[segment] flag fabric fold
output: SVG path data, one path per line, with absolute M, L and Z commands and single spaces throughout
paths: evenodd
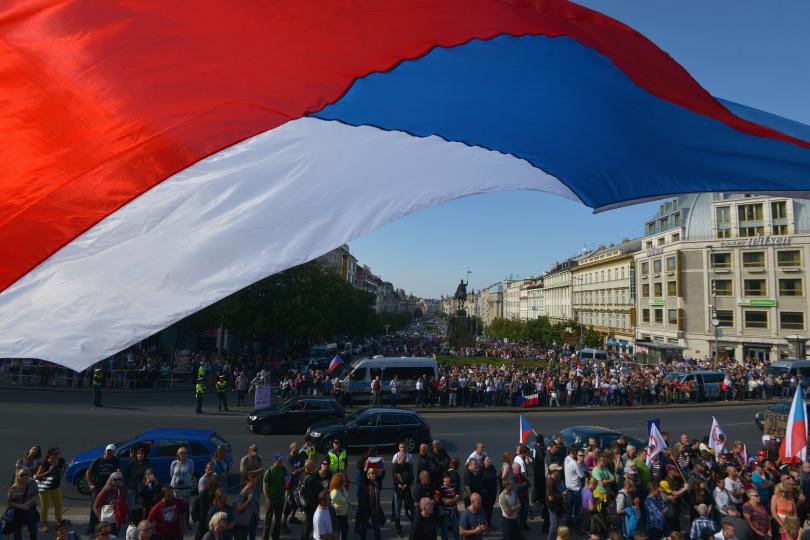
M 535 393 L 527 396 L 521 395 L 523 394 L 517 396 L 516 404 L 520 407 L 534 407 L 539 406 L 540 401 L 539 398 L 539 394 Z
M 805 459 L 807 454 L 807 438 L 808 424 L 806 410 L 806 406 L 802 397 L 802 390 L 801 385 L 798 385 L 793 398 L 786 426 L 786 430 L 785 437 L 780 448 L 780 455 L 785 462 L 794 461 L 798 459 Z
M 342 365 L 343 365 L 343 361 L 340 355 L 338 354 L 331 360 L 327 370 L 328 375 L 331 376 L 333 372 L 337 369 Z
M 535 430 L 522 414 L 519 417 L 519 440 L 521 444 L 525 444 L 528 438 Z
M 714 416 L 712 418 L 712 424 L 710 430 L 708 446 L 710 449 L 714 450 L 715 454 L 720 454 L 724 452 L 726 447 L 726 436 L 721 426 Z
M 649 466 L 654 456 L 659 454 L 667 448 L 667 445 L 656 424 L 651 422 L 650 429 L 648 447 L 648 453 L 646 463 Z

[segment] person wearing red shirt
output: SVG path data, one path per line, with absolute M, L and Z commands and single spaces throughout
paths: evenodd
M 182 540 L 184 530 L 188 517 L 188 508 L 185 502 L 181 499 L 174 496 L 173 488 L 165 485 L 162 489 L 163 498 L 155 504 L 149 514 L 148 520 L 156 524 L 156 533 L 162 535 L 165 540 Z

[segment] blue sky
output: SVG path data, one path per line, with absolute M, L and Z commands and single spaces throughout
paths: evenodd
M 594 215 L 589 208 L 554 196 L 537 192 L 521 191 L 480 195 L 450 202 L 412 214 L 370 233 L 350 244 L 353 254 L 382 278 L 419 296 L 436 298 L 452 292 L 469 267 L 471 286 L 476 289 L 511 275 L 522 277 L 543 273 L 552 261 L 573 255 L 580 249 L 640 235 L 645 220 L 656 212 L 659 203 L 648 203 Z M 639 30 L 680 63 L 713 95 L 810 124 L 810 1 L 804 0 L 765 2 L 750 0 L 674 1 L 647 0 L 591 0 L 578 2 L 618 19 Z

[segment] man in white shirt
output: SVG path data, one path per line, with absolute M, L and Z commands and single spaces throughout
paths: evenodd
M 723 523 L 721 531 L 714 535 L 715 540 L 737 540 L 736 532 L 735 531 L 736 529 L 734 525 L 730 523 Z
M 713 498 L 715 505 L 715 507 L 722 516 L 726 516 L 725 508 L 732 505 L 731 497 L 729 493 L 726 489 L 725 482 L 719 482 L 716 486 L 713 492 Z
M 727 466 L 727 476 L 724 481 L 726 490 L 728 493 L 732 503 L 737 506 L 741 505 L 743 501 L 744 487 L 739 478 L 739 474 L 734 466 Z
M 585 467 L 584 462 L 585 454 L 582 449 L 578 449 L 572 445 L 569 449 L 569 453 L 564 460 L 564 476 L 566 505 L 568 513 L 568 523 L 572 525 L 575 530 L 579 530 L 580 510 L 582 503 L 581 491 L 585 474 Z
M 405 463 L 412 463 L 412 459 L 411 455 L 407 451 L 406 444 L 401 441 L 398 446 L 398 450 L 393 456 L 391 460 L 391 464 L 393 465 L 397 463 L 398 457 L 400 455 L 405 455 Z
M 466 461 L 475 460 L 478 465 L 478 470 L 482 469 L 481 468 L 483 459 L 486 457 L 485 446 L 483 443 L 479 442 L 476 445 L 475 451 L 470 454 Z
M 329 510 L 330 498 L 328 492 L 322 491 L 319 497 L 319 503 L 313 517 L 313 536 L 314 540 L 333 540 L 335 537 L 333 529 Z
M 529 462 L 529 452 L 528 447 L 522 444 L 519 444 L 516 449 L 515 458 L 514 456 L 513 462 L 519 465 L 521 469 L 521 474 L 527 475 L 528 468 Z

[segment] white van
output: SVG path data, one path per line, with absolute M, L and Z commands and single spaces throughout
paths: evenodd
M 594 362 L 599 363 L 606 362 L 608 357 L 606 351 L 589 348 L 584 348 L 580 353 L 580 358 L 583 360 L 590 360 Z
M 348 367 L 351 378 L 351 388 L 353 396 L 370 396 L 371 381 L 379 375 L 383 383 L 383 394 L 387 391 L 389 383 L 395 376 L 399 376 L 401 397 L 407 399 L 415 389 L 416 380 L 422 375 L 426 382 L 431 376 L 438 379 L 438 365 L 435 359 L 424 357 L 390 357 L 376 356 L 372 358 L 359 359 L 351 362 Z

